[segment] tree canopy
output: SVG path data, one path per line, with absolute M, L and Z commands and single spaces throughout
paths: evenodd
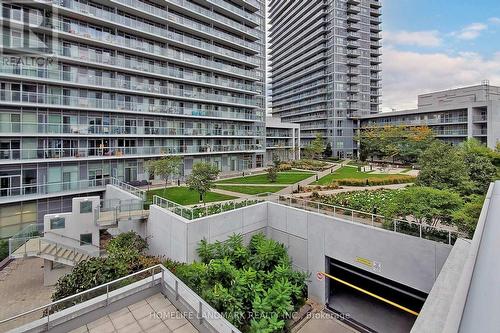
M 205 194 L 211 190 L 215 186 L 214 182 L 217 178 L 220 172 L 220 171 L 215 165 L 208 163 L 195 163 L 193 167 L 192 171 L 187 180 L 186 183 L 190 189 L 195 191 L 200 194 L 200 201 L 205 202 Z
M 180 167 L 182 163 L 182 158 L 179 156 L 166 156 L 160 159 L 153 160 L 148 163 L 147 168 L 150 172 L 159 177 L 165 181 L 165 187 L 166 187 L 170 178 L 180 174 Z
M 321 134 L 317 134 L 314 140 L 309 143 L 304 149 L 304 154 L 307 159 L 316 159 L 320 158 L 323 153 L 325 149 L 325 141 L 322 135 Z
M 361 130 L 357 137 L 361 144 L 360 156 L 363 161 L 376 156 L 383 159 L 389 158 L 407 163 L 413 163 L 417 161 L 422 151 L 426 149 L 434 139 L 433 131 L 427 127 L 390 126 L 368 128 Z

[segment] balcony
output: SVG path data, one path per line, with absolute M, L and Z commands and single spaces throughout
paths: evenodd
M 139 158 L 144 157 L 164 156 L 168 154 L 179 155 L 213 154 L 222 153 L 251 152 L 262 151 L 262 145 L 252 144 L 212 145 L 194 145 L 150 146 L 126 147 L 91 147 L 69 148 L 49 148 L 27 149 L 0 149 L 0 163 L 16 161 L 34 161 L 67 160 L 71 161 L 85 159 L 93 159 L 133 157 Z
M 473 136 L 487 136 L 488 134 L 488 132 L 487 128 L 482 128 L 484 129 L 474 129 L 473 132 Z
M 141 82 L 136 82 L 127 80 L 110 78 L 94 76 L 80 75 L 73 72 L 54 70 L 45 70 L 41 68 L 25 68 L 21 69 L 14 67 L 4 67 L 0 64 L 0 74 L 5 73 L 27 78 L 44 79 L 50 83 L 57 81 L 61 83 L 71 83 L 83 85 L 87 88 L 89 86 L 120 91 L 127 90 L 131 92 L 139 92 L 148 95 L 155 95 L 158 97 L 175 97 L 199 99 L 210 101 L 251 106 L 257 106 L 257 99 L 236 97 L 220 94 L 204 92 L 200 92 L 195 90 L 182 89 L 158 85 L 154 85 Z
M 232 43 L 241 47 L 241 46 L 259 52 L 259 46 L 256 44 L 223 32 L 219 30 L 216 30 L 209 26 L 201 24 L 193 20 L 177 15 L 172 12 L 155 7 L 143 2 L 123 0 L 113 0 L 130 7 L 131 9 L 143 11 L 151 15 L 177 23 L 181 25 L 186 26 L 203 33 L 208 34 Z M 144 24 L 133 19 L 107 11 L 98 8 L 94 6 L 71 0 L 66 0 L 59 5 L 63 8 L 66 8 L 77 11 L 85 15 L 91 14 L 92 16 L 129 26 L 140 30 L 141 31 L 149 31 L 150 29 L 144 27 Z M 141 24 L 141 26 L 137 28 L 136 24 Z
M 166 103 L 156 101 L 155 103 L 145 102 L 135 102 L 123 100 L 106 99 L 86 97 L 66 96 L 54 94 L 31 93 L 6 90 L 0 90 L 0 101 L 4 104 L 11 104 L 15 106 L 19 106 L 23 104 L 47 107 L 54 106 L 59 108 L 90 109 L 95 109 L 99 111 L 109 110 L 123 112 L 139 112 L 161 114 L 176 116 L 210 117 L 246 120 L 263 120 L 263 117 L 254 112 L 221 111 L 209 109 L 201 109 L 180 107 L 164 104 Z
M 12 187 L 4 187 L 0 188 L 0 204 L 21 200 L 34 200 L 42 197 L 67 195 L 71 194 L 96 192 L 105 190 L 107 184 L 110 184 L 110 178 L 102 178 L 100 179 L 75 181 L 69 182 L 50 183 L 44 184 L 24 184 L 20 186 Z
M 114 125 L 73 124 L 49 123 L 9 122 L 0 122 L 0 131 L 4 137 L 8 135 L 20 137 L 40 134 L 58 136 L 124 136 L 198 136 L 206 137 L 204 136 L 254 137 L 263 136 L 263 132 L 255 130 L 224 128 L 215 128 L 218 124 L 209 124 L 212 128 L 185 128 L 182 126 L 169 127 L 155 126 L 136 126 Z
M 475 115 L 477 116 L 473 116 L 473 122 L 477 123 L 482 122 L 487 122 L 487 115 Z

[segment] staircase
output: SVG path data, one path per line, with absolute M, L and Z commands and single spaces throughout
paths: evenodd
M 66 265 L 73 266 L 84 260 L 88 259 L 92 257 L 96 257 L 100 255 L 100 250 L 87 251 L 86 249 L 73 247 L 50 240 L 44 237 L 31 237 L 33 238 L 22 239 L 16 238 L 18 239 L 11 238 L 9 241 L 9 253 L 11 258 L 15 258 L 38 257 Z

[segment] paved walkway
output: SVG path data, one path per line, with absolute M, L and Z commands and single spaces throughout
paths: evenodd
M 326 170 L 319 172 L 318 172 L 312 176 L 297 183 L 290 185 L 283 189 L 275 193 L 278 194 L 285 195 L 292 194 L 295 189 L 296 191 L 298 187 L 303 187 L 310 184 L 323 177 L 333 172 L 334 172 L 342 167 L 342 164 L 334 164 L 333 166 Z
M 198 331 L 175 307 L 170 301 L 159 293 L 155 295 L 112 313 L 72 331 L 69 333 L 110 333 L 114 332 L 121 333 L 137 333 L 141 332 L 154 333 L 164 333 L 168 332 L 179 333 L 197 333 Z
M 53 287 L 44 286 L 43 281 L 43 267 L 44 261 L 40 258 L 30 258 L 28 259 L 17 259 L 13 261 L 0 272 L 0 299 L 2 304 L 0 307 L 0 320 L 8 318 L 46 304 L 50 303 Z M 33 320 L 41 318 L 41 312 L 39 312 L 15 321 L 9 325 L 0 326 L 0 331 L 5 331 L 8 327 L 12 328 Z

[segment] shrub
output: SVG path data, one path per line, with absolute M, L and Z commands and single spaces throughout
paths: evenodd
M 292 165 L 289 163 L 281 163 L 280 165 L 279 163 L 278 170 L 279 172 L 288 171 L 292 169 Z
M 91 258 L 78 263 L 69 274 L 63 276 L 57 281 L 54 292 L 51 299 L 55 301 L 75 294 L 122 277 L 158 264 L 161 262 L 159 258 L 145 255 L 147 248 L 147 242 L 134 232 L 128 232 L 121 234 L 114 239 L 110 240 L 106 248 L 108 256 Z M 72 301 L 62 304 L 57 310 L 68 307 L 85 300 L 80 298 L 78 300 Z M 89 298 L 97 296 L 99 294 L 92 294 L 87 296 Z
M 6 258 L 9 254 L 9 248 L 8 241 L 6 240 L 0 240 L 0 261 L 1 261 Z
M 252 236 L 248 246 L 243 245 L 243 235 L 233 235 L 225 242 L 209 243 L 203 239 L 197 251 L 201 261 L 186 265 L 176 265 L 176 275 L 213 307 L 244 332 L 283 332 L 285 328 L 285 321 L 289 319 L 293 311 L 297 309 L 304 304 L 307 292 L 306 282 L 307 274 L 293 270 L 290 259 L 283 244 L 267 238 L 262 234 Z
M 401 176 L 396 175 L 382 178 L 369 178 L 363 179 L 349 178 L 336 180 L 335 183 L 342 186 L 375 186 L 395 184 L 399 184 L 412 183 L 416 181 L 416 177 L 406 176 Z
M 300 159 L 302 160 L 296 160 L 291 163 L 292 167 L 294 168 L 307 170 L 318 171 L 326 170 L 330 166 L 328 163 L 321 161 L 305 159 Z

